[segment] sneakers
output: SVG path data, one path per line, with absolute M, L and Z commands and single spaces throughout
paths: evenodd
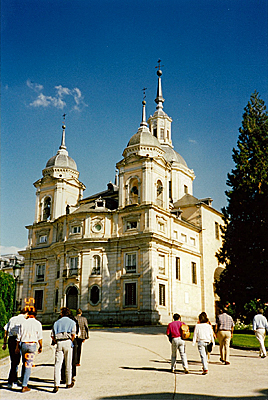
M 203 370 L 202 375 L 204 375 L 208 374 L 208 370 Z
M 58 385 L 57 387 L 56 385 L 53 390 L 53 393 L 57 393 L 59 389 Z
M 186 369 L 184 369 L 184 373 L 187 374 L 189 374 L 189 371 Z
M 74 386 L 74 382 L 70 383 L 72 384 L 68 384 L 67 383 L 66 388 L 68 388 L 68 389 L 73 387 Z
M 230 362 L 226 361 L 225 360 L 225 365 L 230 365 Z
M 29 392 L 31 389 L 29 387 L 25 386 L 26 387 L 22 387 L 22 393 Z
M 173 367 L 171 367 L 171 373 L 175 373 L 175 368 Z

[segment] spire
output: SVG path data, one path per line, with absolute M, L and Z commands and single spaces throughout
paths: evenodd
M 163 104 L 165 100 L 162 95 L 162 89 L 161 78 L 162 72 L 160 68 L 161 68 L 161 61 L 159 58 L 158 62 L 158 66 L 154 67 L 159 69 L 157 71 L 158 79 L 157 96 L 155 100 L 155 101 L 157 105 L 157 110 L 159 109 L 163 109 Z
M 145 92 L 147 88 L 144 87 L 142 90 L 143 90 L 143 95 L 144 93 L 142 104 L 143 104 L 142 115 L 142 121 L 140 125 L 141 127 L 143 126 L 147 127 L 148 125 L 147 126 L 146 115 L 146 102 L 145 100 L 146 96 Z
M 63 128 L 62 135 L 61 146 L 58 148 L 61 150 L 66 150 L 65 139 L 65 128 L 66 130 L 65 122 L 65 118 L 66 114 L 64 112 L 63 117 L 63 121 L 62 130 Z

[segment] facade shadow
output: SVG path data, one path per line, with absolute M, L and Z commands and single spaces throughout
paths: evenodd
M 214 396 L 198 394 L 191 394 L 166 392 L 162 393 L 157 393 L 139 394 L 139 393 L 127 396 L 120 396 L 102 397 L 98 400 L 240 400 L 268 400 L 268 390 L 264 389 L 256 393 L 256 396 L 252 397 L 253 396 L 244 396 L 234 397 L 230 396 L 226 397 L 218 396 Z
M 143 335 L 165 335 L 166 333 L 167 326 L 163 325 L 147 325 L 149 326 L 135 327 L 116 327 L 98 328 L 100 329 L 95 328 L 91 328 L 90 331 L 96 331 L 118 333 L 133 333 Z

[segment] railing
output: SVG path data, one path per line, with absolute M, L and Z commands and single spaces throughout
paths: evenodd
M 77 277 L 79 274 L 79 268 L 72 268 L 70 269 L 64 269 L 63 271 L 63 275 L 61 275 L 65 278 Z

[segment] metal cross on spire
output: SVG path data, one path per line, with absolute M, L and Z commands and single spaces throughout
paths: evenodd
M 67 114 L 65 112 L 63 115 L 63 116 L 64 121 Z
M 146 96 L 146 92 L 147 88 L 144 87 L 142 90 L 143 92 L 143 100 L 145 100 Z

